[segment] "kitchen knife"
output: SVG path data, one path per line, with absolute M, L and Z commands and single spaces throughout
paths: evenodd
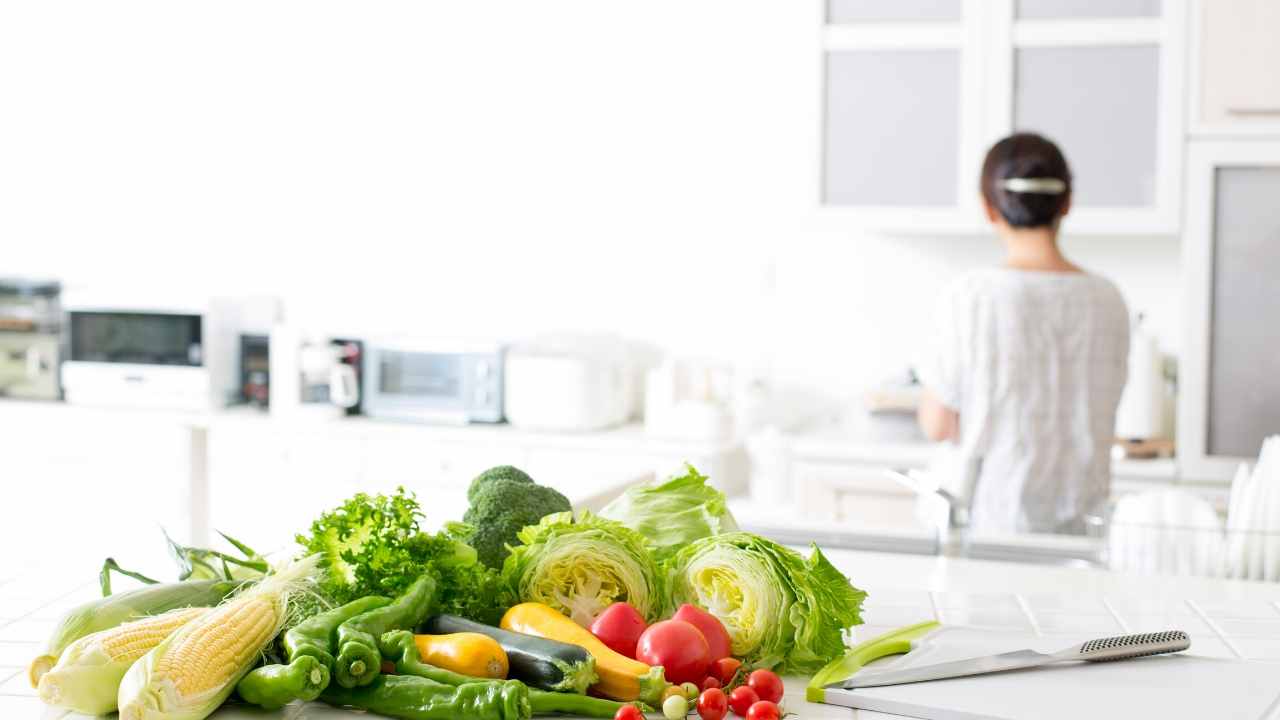
M 1190 648 L 1190 638 L 1184 631 L 1170 630 L 1166 631 L 1096 639 L 1050 654 L 1042 653 L 1028 649 L 895 671 L 891 670 L 856 675 L 846 680 L 830 683 L 823 687 L 832 689 L 851 689 L 912 683 L 1029 668 L 1065 661 L 1085 661 L 1092 662 L 1120 660 L 1181 651 Z

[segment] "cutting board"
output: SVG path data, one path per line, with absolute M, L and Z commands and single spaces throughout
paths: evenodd
M 1196 656 L 1194 639 L 1190 652 L 1106 663 L 1066 663 L 1025 670 L 921 683 L 840 691 L 841 705 L 930 720 L 1055 720 L 1159 718 L 1163 720 L 1227 718 L 1243 720 L 1280 718 L 1280 665 Z M 984 631 L 963 627 L 943 627 L 918 641 L 911 652 L 874 663 L 872 670 L 907 668 L 1028 648 L 1051 653 L 1097 636 L 1092 635 L 1040 637 L 1031 634 Z

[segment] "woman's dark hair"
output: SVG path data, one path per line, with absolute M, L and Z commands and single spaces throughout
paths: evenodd
M 1070 197 L 1072 183 L 1070 169 L 1060 149 L 1050 140 L 1035 133 L 1016 133 L 999 141 L 988 151 L 982 168 L 981 191 L 988 204 L 997 210 L 1009 225 L 1016 227 L 1040 227 L 1054 224 Z M 1004 187 L 1004 182 L 1012 178 L 1051 178 L 1063 182 L 1064 190 L 1059 193 L 1031 192 L 1015 192 Z

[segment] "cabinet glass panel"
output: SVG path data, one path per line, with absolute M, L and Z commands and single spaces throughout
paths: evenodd
M 1280 433 L 1280 374 L 1276 360 L 1280 355 L 1280 295 L 1276 288 L 1280 265 L 1280 168 L 1240 168 L 1217 169 L 1216 176 L 1209 380 L 1206 447 L 1209 455 L 1257 457 L 1264 437 Z
M 1101 47 L 1060 47 L 1019 49 L 1015 56 L 1014 125 L 1017 129 L 1038 132 L 1059 143 L 1066 156 L 1074 174 L 1074 204 L 1083 207 L 1151 207 L 1155 200 L 1159 82 L 1159 49 L 1154 46 Z
M 943 21 L 960 20 L 962 13 L 962 0 L 828 0 L 827 7 L 828 23 L 844 23 L 886 21 Z
M 1159 17 L 1161 10 L 1160 0 L 1016 0 L 1016 17 L 1020 19 L 1079 18 L 1147 17 Z
M 825 120 L 824 203 L 835 205 L 946 206 L 956 205 L 959 120 L 960 50 L 895 50 L 834 52 L 828 54 Z

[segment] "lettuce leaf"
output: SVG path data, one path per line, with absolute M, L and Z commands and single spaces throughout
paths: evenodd
M 686 474 L 663 481 L 632 487 L 601 510 L 600 516 L 620 522 L 644 536 L 654 554 L 659 560 L 663 560 L 691 542 L 720 533 L 736 531 L 739 527 L 728 508 L 724 494 L 707 484 L 708 477 L 701 474 L 691 465 L 686 465 Z

